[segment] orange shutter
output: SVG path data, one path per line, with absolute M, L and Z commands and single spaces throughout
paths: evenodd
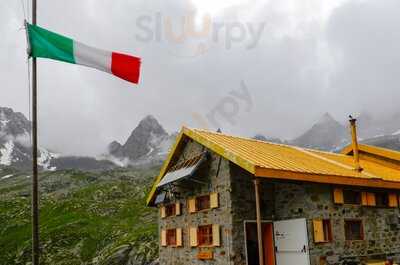
M 217 224 L 213 224 L 212 227 L 212 236 L 213 246 L 219 247 L 220 245 L 220 226 Z
M 166 234 L 166 230 L 162 229 L 164 230 L 161 230 L 161 246 L 167 246 Z
M 325 242 L 324 233 L 323 225 L 323 221 L 321 220 L 314 219 L 313 221 L 314 237 L 314 242 L 317 243 Z
M 165 218 L 166 216 L 166 211 L 165 206 L 161 206 L 160 209 L 160 214 L 161 218 Z
M 367 198 L 368 206 L 376 206 L 376 200 L 375 193 L 368 192 L 367 194 Z
M 197 227 L 190 227 L 189 230 L 190 245 L 191 247 L 195 247 L 198 246 L 197 233 Z
M 343 190 L 339 188 L 335 188 L 333 193 L 334 199 L 334 203 L 339 204 L 344 204 Z
M 387 206 L 394 208 L 398 207 L 398 197 L 396 193 L 390 193 L 388 199 L 389 197 L 389 205 Z
M 181 215 L 181 205 L 179 202 L 175 204 L 176 211 L 175 212 L 177 216 L 180 215 Z
M 368 199 L 367 192 L 362 192 L 361 195 L 361 205 L 364 206 L 368 206 Z
M 210 196 L 210 207 L 211 209 L 216 208 L 220 207 L 219 206 L 219 202 L 218 193 L 214 192 L 216 193 L 211 193 Z
M 195 198 L 190 198 L 192 199 L 188 199 L 188 207 L 189 213 L 193 213 L 196 212 L 196 202 Z
M 182 241 L 182 230 L 181 228 L 177 228 L 176 231 L 176 246 L 179 247 L 183 246 Z

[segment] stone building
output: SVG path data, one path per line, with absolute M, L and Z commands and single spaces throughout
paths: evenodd
M 160 239 L 160 264 L 165 265 L 308 265 L 331 264 L 373 264 L 390 260 L 400 262 L 400 214 L 399 210 L 400 180 L 400 153 L 385 149 L 357 144 L 354 126 L 353 143 L 339 154 L 319 151 L 231 136 L 216 132 L 183 128 L 150 192 L 147 202 L 149 206 L 158 207 L 160 211 L 159 225 Z

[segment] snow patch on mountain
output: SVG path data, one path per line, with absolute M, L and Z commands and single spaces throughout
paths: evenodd
M 58 158 L 59 156 L 60 155 L 51 152 L 43 148 L 39 148 L 40 154 L 40 155 L 38 158 L 38 165 L 39 165 L 45 170 L 52 171 L 56 170 L 56 167 L 52 166 L 51 165 L 52 159 Z
M 12 154 L 15 146 L 13 141 L 10 140 L 5 143 L 3 148 L 0 148 L 0 165 L 3 165 L 10 166 L 13 160 Z
M 400 129 L 398 130 L 391 134 L 394 135 L 400 135 Z

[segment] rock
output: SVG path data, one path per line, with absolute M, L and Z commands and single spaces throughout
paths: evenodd
M 150 162 L 163 160 L 167 154 L 168 151 L 174 137 L 173 135 L 169 135 L 154 117 L 149 115 L 140 121 L 137 127 L 133 130 L 131 134 L 123 145 L 116 141 L 111 142 L 108 146 L 109 155 L 121 160 L 125 164 L 127 160 L 129 164 L 144 164 Z

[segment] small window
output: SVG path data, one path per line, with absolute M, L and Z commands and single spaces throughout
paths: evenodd
M 176 246 L 176 229 L 168 229 L 166 232 L 166 237 L 167 245 L 170 246 Z
M 363 230 L 363 224 L 361 220 L 345 220 L 345 236 L 346 240 L 362 240 L 364 239 Z
M 323 219 L 323 229 L 325 242 L 331 242 L 333 240 L 332 235 L 331 223 L 329 219 L 325 219 L 324 221 Z
M 210 196 L 208 195 L 204 195 L 206 196 L 200 196 L 196 198 L 196 210 L 199 211 L 203 210 L 210 209 Z
M 345 190 L 343 191 L 344 203 L 347 204 L 360 205 L 361 203 L 361 193 L 357 191 L 349 190 Z
M 212 225 L 206 225 L 204 226 L 199 226 L 197 231 L 198 245 L 201 246 L 211 246 L 213 243 L 213 229 Z
M 175 216 L 176 214 L 176 205 L 174 204 L 170 204 L 166 206 L 165 209 L 166 217 Z
M 375 193 L 376 202 L 376 206 L 379 207 L 388 207 L 389 205 L 389 197 L 387 193 Z

